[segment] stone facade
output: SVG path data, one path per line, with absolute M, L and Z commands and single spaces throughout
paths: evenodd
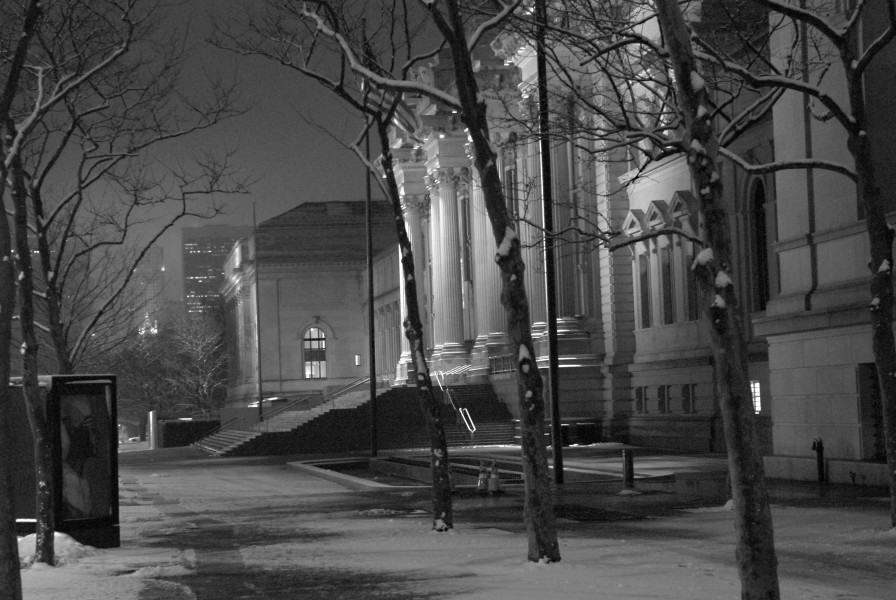
M 259 225 L 253 236 L 236 244 L 225 265 L 226 282 L 222 290 L 227 308 L 230 376 L 227 405 L 231 408 L 258 400 L 258 358 L 261 358 L 261 393 L 264 398 L 289 397 L 312 393 L 324 394 L 365 377 L 369 374 L 365 202 L 331 202 L 305 203 Z M 394 363 L 397 359 L 397 271 L 392 259 L 397 241 L 390 207 L 385 202 L 374 202 L 373 223 L 376 280 L 375 303 L 378 349 Z
M 644 168 L 622 149 L 557 140 L 552 149 L 555 227 L 572 231 L 556 249 L 561 422 L 596 422 L 601 438 L 689 451 L 725 451 L 706 324 L 697 310 L 695 284 L 690 267 L 696 252 L 694 242 L 674 234 L 657 235 L 612 251 L 595 236 L 608 228 L 633 239 L 666 227 L 701 237 L 701 214 L 684 159 L 670 158 Z M 814 478 L 813 438 L 824 438 L 831 479 L 845 481 L 850 470 L 867 483 L 877 483 L 882 435 L 867 311 L 867 238 L 851 182 L 841 176 L 819 171 L 788 171 L 754 176 L 726 162 L 722 175 L 735 251 L 734 282 L 750 325 L 749 365 L 759 436 L 770 476 Z M 415 132 L 395 131 L 392 141 L 404 217 L 415 253 L 419 298 L 431 368 L 451 384 L 490 382 L 515 415 L 517 387 L 507 345 L 494 238 L 459 116 L 424 99 L 410 99 L 420 125 Z M 292 248 L 280 255 L 261 245 L 262 368 L 266 393 L 293 394 L 323 382 L 302 378 L 301 340 L 307 328 L 319 326 L 332 341 L 326 352 L 333 365 L 326 388 L 366 375 L 351 359 L 366 352 L 365 287 L 361 258 L 312 261 Z M 536 75 L 531 48 L 505 39 L 493 45 L 500 58 L 480 57 L 483 96 L 496 116 L 493 138 L 510 213 L 516 215 L 527 267 L 526 281 L 539 365 L 547 371 L 546 314 L 538 144 L 499 118 L 511 106 L 532 114 L 528 94 Z M 811 120 L 802 97 L 788 92 L 769 116 L 756 124 L 729 149 L 750 163 L 814 156 L 843 161 L 847 155 L 844 139 L 832 126 Z M 376 268 L 378 377 L 398 386 L 413 380 L 413 366 L 400 324 L 405 311 L 398 253 L 382 245 Z M 237 315 L 251 313 L 255 262 L 232 256 L 227 294 Z M 450 87 L 450 72 L 443 57 L 417 75 L 430 84 Z M 244 358 L 243 379 L 233 382 L 231 399 L 252 398 L 253 359 Z M 269 228 L 285 232 L 301 223 L 276 219 L 260 226 L 257 239 L 264 240 Z M 317 242 L 323 255 L 344 240 L 324 237 Z M 882 63 L 889 78 L 896 60 L 889 52 Z M 301 239 L 298 228 L 283 239 Z

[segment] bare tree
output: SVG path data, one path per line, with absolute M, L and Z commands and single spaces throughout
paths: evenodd
M 88 11 L 86 3 L 73 1 L 56 4 L 37 35 L 42 61 L 49 65 L 64 65 L 88 59 L 110 44 L 128 44 L 102 70 L 90 76 L 90 84 L 73 89 L 64 100 L 41 115 L 23 149 L 27 187 L 35 218 L 32 225 L 39 255 L 40 317 L 55 358 L 56 372 L 69 373 L 101 343 L 105 350 L 123 337 L 135 306 L 126 297 L 135 269 L 155 242 L 180 220 L 189 217 L 209 218 L 221 213 L 218 195 L 244 192 L 244 183 L 232 168 L 230 151 L 215 154 L 199 149 L 187 162 L 170 150 L 170 142 L 201 132 L 242 113 L 234 86 L 211 78 L 206 90 L 185 93 L 184 61 L 191 48 L 184 43 L 186 32 L 168 31 L 165 12 L 136 0 L 125 5 L 128 27 L 111 29 L 106 23 L 116 5 L 102 6 L 103 10 Z M 44 86 L 69 76 L 64 68 L 46 68 Z
M 678 155 L 686 156 L 699 197 L 705 240 L 676 228 L 665 228 L 649 235 L 680 235 L 705 246 L 693 267 L 700 286 L 701 304 L 709 320 L 718 398 L 724 428 L 736 515 L 738 565 L 744 598 L 775 598 L 779 597 L 772 524 L 762 462 L 757 443 L 749 385 L 746 331 L 734 286 L 734 263 L 718 160 L 720 142 L 713 125 L 732 111 L 735 115 L 724 132 L 729 145 L 768 113 L 777 96 L 754 95 L 744 108 L 743 88 L 716 79 L 711 98 L 704 73 L 700 75 L 690 42 L 691 32 L 676 2 L 643 2 L 597 3 L 569 2 L 551 18 L 553 44 L 549 44 L 556 104 L 562 108 L 554 118 L 559 125 L 555 135 L 573 143 L 585 153 L 611 154 L 615 151 L 647 171 L 655 162 Z M 644 239 L 616 241 L 617 231 L 596 224 L 586 231 L 574 222 L 564 230 L 545 235 L 587 234 L 615 249 Z M 523 14 L 511 30 L 530 37 L 533 24 Z M 753 22 L 746 21 L 741 26 L 745 32 Z
M 743 599 L 779 599 L 776 552 L 774 547 L 773 530 L 763 465 L 756 438 L 747 364 L 747 349 L 743 318 L 731 277 L 733 267 L 730 231 L 722 197 L 722 186 L 718 168 L 718 140 L 709 114 L 710 97 L 694 56 L 689 29 L 677 1 L 656 0 L 657 16 L 675 76 L 679 107 L 684 127 L 683 145 L 686 149 L 694 186 L 699 191 L 708 245 L 696 258 L 693 268 L 700 284 L 703 310 L 711 324 L 711 341 L 728 453 L 728 465 L 735 508 L 736 552 Z
M 780 56 L 772 56 L 766 69 L 757 71 L 710 40 L 695 37 L 698 57 L 750 85 L 779 97 L 785 92 L 801 94 L 809 101 L 815 120 L 837 123 L 846 134 L 846 149 L 853 164 L 832 161 L 804 160 L 808 165 L 837 172 L 853 181 L 867 228 L 870 251 L 870 317 L 873 349 L 882 403 L 888 479 L 891 500 L 890 525 L 896 528 L 896 375 L 896 342 L 893 331 L 893 307 L 892 248 L 894 233 L 886 218 L 888 199 L 881 188 L 881 168 L 888 160 L 886 144 L 874 143 L 873 138 L 879 136 L 871 122 L 868 85 L 870 69 L 884 59 L 883 52 L 892 50 L 896 32 L 896 2 L 892 0 L 876 3 L 862 1 L 839 7 L 824 1 L 793 3 L 770 0 L 750 0 L 769 13 L 769 20 L 789 43 Z M 742 167 L 752 172 L 780 168 L 779 164 L 751 165 L 738 161 Z M 840 86 L 846 91 L 842 96 L 833 91 Z M 867 40 L 865 31 L 873 32 Z
M 152 218 L 149 212 L 173 196 L 181 209 L 161 230 L 191 212 L 187 207 L 192 196 L 228 190 L 232 175 L 225 159 L 198 160 L 196 165 L 156 170 L 133 168 L 147 162 L 146 149 L 153 144 L 196 131 L 235 113 L 230 91 L 221 91 L 210 104 L 193 103 L 185 94 L 174 95 L 171 66 L 153 72 L 153 44 L 161 16 L 157 4 L 143 0 L 96 2 L 70 0 L 49 5 L 39 16 L 22 54 L 18 84 L 5 112 L 5 179 L 10 181 L 8 195 L 15 221 L 16 259 L 24 395 L 35 442 L 37 481 L 37 562 L 53 564 L 53 485 L 48 432 L 37 383 L 40 328 L 49 333 L 58 358 L 57 370 L 68 371 L 97 326 L 120 301 L 134 270 L 131 263 L 117 281 L 104 281 L 106 296 L 96 296 L 89 315 L 77 324 L 79 339 L 75 344 L 65 338 L 61 307 L 67 295 L 63 282 L 82 284 L 90 261 L 78 263 L 78 259 L 114 245 L 121 245 L 135 223 Z M 109 202 L 104 206 L 99 189 L 113 193 L 123 190 L 130 203 Z M 32 237 L 41 256 L 39 278 L 34 273 Z M 55 205 L 46 192 L 50 189 L 63 189 L 71 185 Z M 138 262 L 160 232 L 136 252 Z M 195 116 L 194 124 L 185 119 L 187 112 Z
M 207 415 L 216 410 L 227 380 L 227 360 L 223 321 L 209 316 L 178 319 L 165 327 L 171 330 L 171 346 L 163 357 L 165 361 L 164 377 L 159 378 L 167 381 L 179 403 L 189 406 L 194 415 L 198 414 Z
M 509 17 L 520 2 L 498 3 L 498 12 L 481 23 L 469 37 L 460 4 L 455 0 L 447 0 L 442 7 L 438 2 L 426 3 L 433 20 L 451 50 L 462 119 L 472 139 L 474 166 L 479 174 L 488 215 L 498 247 L 496 259 L 501 272 L 502 288 L 501 300 L 507 312 L 507 330 L 516 362 L 519 385 L 519 404 L 521 416 L 522 457 L 525 485 L 525 517 L 529 543 L 528 560 L 554 562 L 560 560 L 544 439 L 544 385 L 535 361 L 527 294 L 524 285 L 525 266 L 523 262 L 519 238 L 509 217 L 503 187 L 489 133 L 487 106 L 480 94 L 470 49 L 476 47 L 485 33 Z
M 273 5 L 273 10 L 261 15 L 247 14 L 247 22 L 238 29 L 220 23 L 216 43 L 241 54 L 261 56 L 278 62 L 299 75 L 316 82 L 332 93 L 365 120 L 361 134 L 349 145 L 373 176 L 382 172 L 383 178 L 374 177 L 392 205 L 401 256 L 407 314 L 403 323 L 405 335 L 410 344 L 420 405 L 425 416 L 430 442 L 430 458 L 432 478 L 432 530 L 442 532 L 453 530 L 453 513 L 447 440 L 426 357 L 424 336 L 418 300 L 413 250 L 403 216 L 402 201 L 396 181 L 389 127 L 409 113 L 400 93 L 384 93 L 383 89 L 354 74 L 350 66 L 350 59 L 360 55 L 367 69 L 384 75 L 396 69 L 402 80 L 421 58 L 414 55 L 419 26 L 398 2 L 386 2 L 378 6 L 364 5 L 359 15 L 336 3 L 319 3 L 322 15 L 315 15 L 310 30 L 304 23 L 312 14 L 291 5 Z M 378 164 L 371 163 L 363 145 L 372 135 L 377 135 L 381 154 Z M 395 66 L 399 53 L 407 58 L 403 64 Z M 328 33 L 318 40 L 318 26 Z M 433 49 L 425 49 L 421 57 L 432 55 Z
M 507 311 L 509 337 L 517 368 L 521 417 L 523 467 L 525 476 L 525 519 L 528 535 L 528 558 L 532 561 L 554 562 L 560 560 L 550 487 L 550 477 L 544 445 L 544 415 L 543 382 L 537 368 L 532 340 L 528 302 L 523 279 L 525 269 L 518 235 L 508 214 L 489 134 L 485 103 L 481 99 L 470 52 L 478 46 L 484 33 L 508 17 L 519 3 L 499 4 L 499 10 L 476 29 L 468 40 L 465 18 L 457 2 L 423 2 L 446 47 L 450 49 L 455 77 L 457 81 L 456 96 L 450 91 L 373 69 L 328 18 L 326 11 L 303 8 L 302 14 L 312 24 L 316 35 L 335 41 L 345 61 L 345 67 L 364 79 L 366 84 L 384 94 L 399 95 L 410 92 L 424 96 L 437 103 L 458 110 L 472 140 L 474 163 L 479 174 L 489 217 L 498 248 L 496 259 L 500 269 L 503 287 L 502 303 Z
M 12 235 L 6 209 L 6 192 L 8 177 L 19 150 L 17 144 L 13 109 L 25 67 L 29 47 L 32 42 L 42 11 L 40 0 L 32 0 L 19 10 L 3 10 L 4 21 L 16 35 L 16 42 L 8 47 L 13 49 L 4 68 L 5 75 L 0 103 L 0 130 L 3 134 L 0 143 L 2 150 L 0 165 L 0 206 L 3 210 L 0 216 L 0 424 L 0 527 L 0 597 L 4 600 L 22 600 L 22 591 L 17 543 L 13 514 L 11 470 L 12 460 L 8 427 L 10 403 L 14 401 L 8 384 L 10 372 L 10 345 L 12 337 L 12 318 L 15 307 L 15 272 L 13 262 Z

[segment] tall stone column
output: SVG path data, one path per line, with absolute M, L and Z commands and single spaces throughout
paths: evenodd
M 473 177 L 470 187 L 470 195 L 473 256 L 473 273 L 475 296 L 475 312 L 477 328 L 477 334 L 471 356 L 471 369 L 467 378 L 476 381 L 487 381 L 489 373 L 489 357 L 505 352 L 508 341 L 506 333 L 506 315 L 500 300 L 500 271 L 495 261 L 496 243 L 486 209 L 482 189 L 477 177 Z
M 424 146 L 427 173 L 426 180 L 430 190 L 430 244 L 432 251 L 432 293 L 434 333 L 433 371 L 447 371 L 466 364 L 469 360 L 469 353 L 465 344 L 463 302 L 463 285 L 461 269 L 462 249 L 461 245 L 458 197 L 458 187 L 462 179 L 467 176 L 471 163 L 465 153 L 466 133 L 452 128 L 452 119 L 445 115 L 433 116 L 435 128 Z
M 431 172 L 434 188 L 438 188 L 439 234 L 438 238 L 439 254 L 439 267 L 436 271 L 440 280 L 439 291 L 435 299 L 436 318 L 438 334 L 437 345 L 440 349 L 437 368 L 441 370 L 448 370 L 466 363 L 468 355 L 464 342 L 463 293 L 461 270 L 461 242 L 459 229 L 458 184 L 465 173 L 463 169 L 451 168 L 440 168 Z
M 431 302 L 432 336 L 433 360 L 441 353 L 444 337 L 444 321 L 440 318 L 441 306 L 443 302 L 444 263 L 442 257 L 441 237 L 444 235 L 441 228 L 441 213 L 440 209 L 442 201 L 439 195 L 439 189 L 438 182 L 429 175 L 426 175 L 426 184 L 429 191 L 430 205 L 428 247 L 431 264 L 431 275 L 432 295 Z
M 546 300 L 543 249 L 541 242 L 542 234 L 540 230 L 532 226 L 520 223 L 519 230 L 521 241 L 524 245 L 524 258 L 526 265 L 526 285 L 528 293 L 533 330 L 533 339 L 538 337 L 546 331 Z M 523 160 L 525 181 L 531 185 L 532 191 L 525 206 L 525 218 L 534 223 L 542 223 L 542 197 L 540 191 L 540 168 L 537 141 L 533 141 L 526 144 L 527 155 Z
M 631 374 L 629 368 L 635 351 L 634 322 L 635 309 L 632 288 L 632 262 L 629 252 L 612 252 L 602 245 L 598 250 L 598 259 L 600 263 L 600 282 L 604 354 L 601 364 L 602 394 L 601 408 L 598 412 L 603 422 L 602 438 L 607 439 L 623 437 L 628 434 L 627 421 L 632 412 Z M 596 182 L 599 213 L 605 215 L 611 227 L 620 227 L 630 207 L 626 192 L 618 189 L 617 183 L 625 168 L 621 150 L 609 151 L 608 160 L 596 168 Z

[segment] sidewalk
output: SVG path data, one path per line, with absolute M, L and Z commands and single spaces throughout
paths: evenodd
M 85 598 L 123 600 L 272 598 L 393 600 L 451 598 L 492 600 L 611 599 L 715 600 L 740 597 L 734 561 L 732 515 L 717 498 L 647 489 L 648 475 L 687 474 L 713 478 L 724 472 L 724 460 L 718 456 L 685 456 L 650 453 L 635 448 L 636 495 L 622 495 L 609 484 L 568 483 L 554 490 L 562 561 L 554 566 L 527 562 L 521 491 L 508 485 L 501 494 L 488 497 L 463 488 L 454 496 L 454 534 L 431 534 L 430 495 L 427 487 L 359 491 L 288 465 L 310 457 L 212 458 L 188 448 L 121 453 L 122 548 L 89 551 L 62 567 L 24 570 L 25 599 Z M 896 568 L 896 534 L 888 530 L 888 498 L 875 490 L 829 485 L 821 496 L 816 485 L 770 482 L 783 599 L 893 599 Z M 584 447 L 565 452 L 565 466 L 597 472 L 622 471 L 618 448 Z M 513 447 L 469 450 L 512 459 L 520 451 Z

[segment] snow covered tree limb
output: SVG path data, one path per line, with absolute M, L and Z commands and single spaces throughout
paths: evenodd
M 474 32 L 470 36 L 468 42 L 468 47 L 471 51 L 479 45 L 483 36 L 506 20 L 522 2 L 522 0 L 514 0 L 511 2 L 503 2 L 498 0 L 497 4 L 501 7 L 497 13 L 480 24 Z
M 863 76 L 868 66 L 875 57 L 896 38 L 896 0 L 886 0 L 887 4 L 888 24 L 882 33 L 866 47 L 857 61 L 854 69 L 856 76 Z M 861 12 L 861 7 L 857 7 L 854 12 L 854 19 L 857 19 Z M 854 24 L 852 21 L 846 31 L 849 31 Z
M 677 227 L 663 227 L 652 231 L 631 237 L 626 237 L 622 240 L 608 243 L 607 247 L 612 251 L 631 246 L 652 239 L 658 238 L 664 236 L 674 236 L 682 238 L 694 243 L 701 247 L 706 246 L 707 242 L 703 239 Z
M 857 175 L 854 169 L 849 168 L 840 163 L 822 159 L 801 159 L 785 160 L 764 164 L 751 164 L 742 157 L 725 147 L 719 147 L 719 153 L 746 171 L 754 175 L 772 173 L 787 170 L 812 169 L 821 169 L 837 173 L 849 178 L 853 181 L 857 181 Z
M 784 15 L 798 22 L 803 22 L 808 24 L 823 34 L 833 43 L 838 50 L 842 49 L 845 43 L 845 31 L 836 29 L 828 20 L 813 11 L 791 2 L 786 2 L 778 0 L 752 0 L 753 2 L 762 6 L 771 11 Z
M 413 81 L 404 80 L 382 76 L 364 65 L 359 59 L 353 48 L 345 38 L 330 27 L 322 16 L 315 11 L 311 11 L 305 6 L 302 11 L 303 15 L 314 22 L 319 32 L 333 40 L 339 45 L 353 72 L 363 77 L 373 85 L 390 90 L 420 93 L 438 100 L 450 107 L 459 109 L 460 105 L 458 99 L 450 94 L 432 86 Z

